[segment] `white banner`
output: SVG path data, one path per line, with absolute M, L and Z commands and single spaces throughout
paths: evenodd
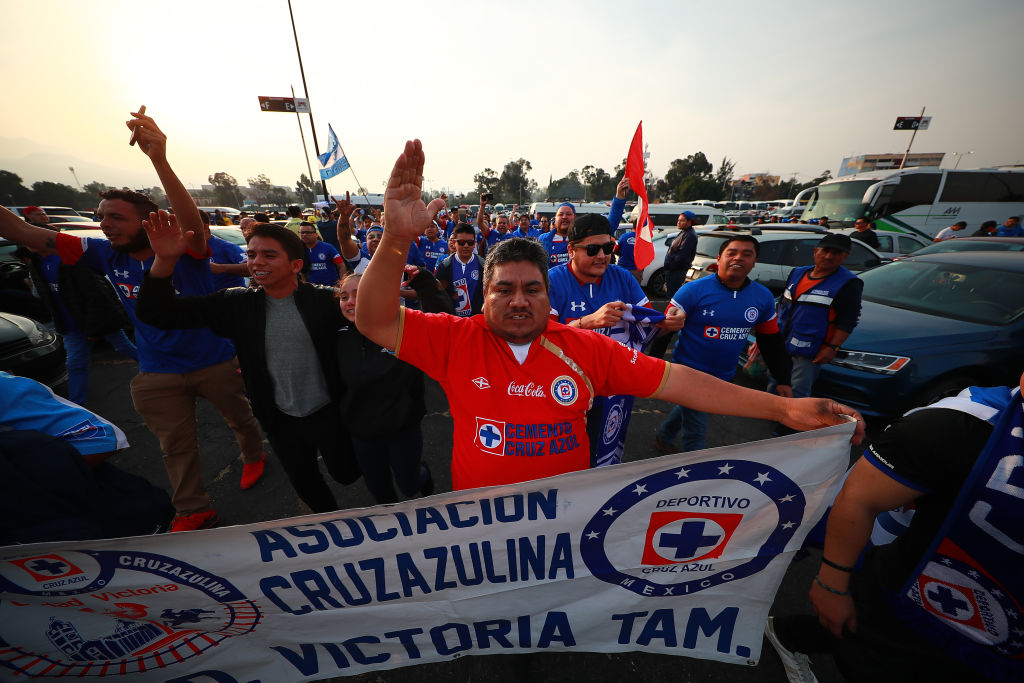
M 755 665 L 759 660 L 764 622 L 790 558 L 832 497 L 847 464 L 852 424 L 772 440 L 647 460 L 520 484 L 444 494 L 398 504 L 189 533 L 87 542 L 0 547 L 0 675 L 54 677 L 125 675 L 148 681 L 301 681 L 452 659 L 464 655 L 541 651 L 658 652 Z

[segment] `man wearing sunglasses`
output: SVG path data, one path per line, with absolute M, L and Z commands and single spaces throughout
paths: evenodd
M 610 262 L 616 244 L 607 218 L 599 214 L 584 214 L 575 220 L 568 232 L 568 262 L 549 270 L 551 311 L 550 317 L 558 322 L 582 329 L 593 330 L 641 352 L 657 331 L 623 319 L 629 305 L 646 306 L 650 303 L 637 281 L 629 271 Z M 591 467 L 620 463 L 634 397 L 626 395 L 597 397 L 587 416 L 587 430 L 590 443 Z M 671 318 L 657 324 L 675 330 L 682 328 L 682 318 Z
M 482 312 L 483 292 L 480 284 L 483 271 L 483 261 L 475 254 L 476 234 L 472 226 L 467 223 L 460 223 L 455 227 L 452 239 L 455 251 L 438 262 L 435 271 L 435 277 L 453 300 L 455 307 L 455 314 L 460 317 L 468 317 Z

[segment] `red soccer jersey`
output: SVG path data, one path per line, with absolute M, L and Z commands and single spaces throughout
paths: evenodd
M 525 362 L 521 366 L 507 343 L 489 331 L 482 315 L 464 318 L 404 309 L 396 352 L 401 359 L 422 369 L 444 387 L 454 422 L 452 476 L 454 490 L 526 481 L 589 468 L 589 448 L 584 417 L 595 396 L 625 394 L 647 397 L 661 389 L 667 379 L 668 363 L 632 350 L 600 334 L 571 328 L 549 320 L 543 334 L 532 342 Z

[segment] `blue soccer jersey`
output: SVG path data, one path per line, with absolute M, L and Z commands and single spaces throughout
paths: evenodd
M 621 301 L 625 303 L 643 306 L 648 303 L 648 299 L 635 278 L 623 268 L 610 264 L 599 282 L 584 284 L 579 282 L 570 269 L 570 264 L 563 264 L 549 270 L 551 315 L 564 324 L 595 312 L 603 305 L 612 301 Z
M 344 263 L 344 260 L 333 246 L 323 241 L 319 241 L 307 251 L 310 262 L 310 269 L 306 279 L 312 284 L 328 286 L 335 286 L 339 278 L 339 266 Z
M 222 264 L 239 264 L 247 262 L 246 253 L 241 247 L 216 236 L 212 235 L 207 241 L 211 254 L 210 258 L 211 262 Z M 220 273 L 212 275 L 214 288 L 218 290 L 236 287 L 245 287 L 245 279 L 241 276 Z
M 143 276 L 153 263 L 153 256 L 141 262 L 128 254 L 113 250 L 105 238 L 80 238 L 59 232 L 56 236 L 57 251 L 64 263 L 78 263 L 103 272 L 110 279 L 134 326 L 140 372 L 184 374 L 230 360 L 235 354 L 234 347 L 225 339 L 215 335 L 207 328 L 163 330 L 139 321 L 135 312 L 136 300 L 143 281 Z M 185 255 L 178 260 L 171 278 L 176 294 L 186 296 L 198 296 L 215 292 L 207 260 Z
M 778 332 L 774 299 L 770 291 L 761 284 L 750 281 L 739 290 L 728 289 L 716 276 L 712 275 L 685 284 L 672 296 L 671 305 L 681 309 L 687 317 L 673 352 L 672 361 L 693 368 L 727 381 L 732 379 L 739 356 L 745 345 L 751 328 L 762 334 Z
M 549 255 L 549 269 L 568 262 L 569 261 L 568 248 L 568 236 L 562 237 L 553 230 L 543 234 L 539 237 L 539 241 Z
M 432 273 L 435 271 L 437 262 L 449 253 L 448 242 L 444 239 L 439 239 L 433 242 L 425 236 L 418 237 L 418 246 L 424 262 L 424 267 Z

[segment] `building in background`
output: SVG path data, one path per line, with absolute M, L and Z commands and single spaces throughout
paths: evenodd
M 898 169 L 903 158 L 903 153 L 884 153 L 882 154 L 867 154 L 843 158 L 837 177 L 878 170 Z M 939 167 L 946 153 L 913 153 L 908 156 L 905 167 Z

